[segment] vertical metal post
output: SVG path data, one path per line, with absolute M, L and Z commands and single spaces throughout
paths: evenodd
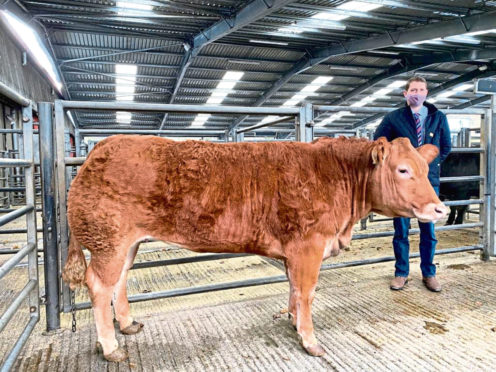
M 81 136 L 79 131 L 80 130 L 76 128 L 75 131 L 75 156 L 77 157 L 81 156 L 80 153 L 81 153 L 80 149 L 81 141 Z
M 58 236 L 58 244 L 60 256 L 61 268 L 65 265 L 68 253 L 68 234 L 67 211 L 67 175 L 65 163 L 65 156 L 66 152 L 65 145 L 65 114 L 64 109 L 60 100 L 55 100 L 55 129 L 56 173 L 57 177 L 56 181 L 58 213 L 58 224 L 57 228 Z M 62 283 L 62 294 L 63 312 L 69 312 L 71 307 L 70 294 L 70 289 L 66 283 Z
M 489 242 L 488 253 L 489 256 L 496 257 L 496 235 L 495 237 L 496 222 L 496 154 L 496 95 L 493 94 L 491 100 L 491 142 L 489 146 L 490 152 L 489 158 L 490 160 L 490 165 L 488 175 L 488 182 L 490 191 L 491 205 L 490 211 L 491 215 L 490 236 L 491 237 Z
M 32 162 L 30 166 L 25 168 L 25 192 L 26 205 L 30 205 L 34 208 L 26 214 L 27 236 L 27 240 L 28 244 L 33 244 L 33 248 L 28 255 L 28 270 L 29 280 L 34 280 L 38 284 L 38 269 L 37 246 L 36 217 L 35 191 L 34 168 L 33 130 L 32 109 L 31 104 L 22 108 L 23 136 L 23 142 L 24 158 Z M 29 294 L 30 317 L 38 319 L 40 314 L 39 303 L 39 286 L 37 285 Z
M 234 137 L 233 135 L 234 142 L 243 142 L 244 140 L 244 132 L 242 133 L 235 133 Z
M 483 219 L 484 225 L 482 231 L 482 242 L 483 244 L 482 259 L 487 260 L 490 256 L 495 254 L 495 208 L 494 204 L 495 188 L 494 172 L 495 168 L 495 151 L 494 146 L 496 138 L 496 134 L 492 130 L 494 123 L 495 116 L 493 111 L 494 109 L 494 96 L 492 99 L 492 109 L 487 110 L 481 131 L 481 145 L 484 149 L 483 157 L 481 160 L 481 173 L 484 177 L 484 200 Z
M 46 325 L 47 331 L 51 331 L 60 328 L 59 283 L 60 285 L 59 266 L 59 260 L 57 248 L 57 233 L 56 220 L 55 197 L 55 177 L 54 160 L 53 125 L 52 120 L 53 108 L 51 103 L 42 102 L 38 104 L 40 126 L 39 130 L 40 142 L 40 157 L 42 184 L 43 228 L 45 289 L 46 307 Z
M 306 116 L 305 135 L 305 142 L 312 142 L 314 138 L 314 118 L 313 105 L 309 103 L 305 105 Z
M 295 130 L 295 137 L 296 141 L 303 142 L 311 142 L 313 139 L 313 106 L 310 104 L 306 104 L 300 107 L 300 111 L 296 121 Z

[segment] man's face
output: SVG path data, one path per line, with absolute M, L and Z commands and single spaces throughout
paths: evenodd
M 409 94 L 417 94 L 425 96 L 428 94 L 427 86 L 424 82 L 420 82 L 414 81 L 410 83 L 408 90 L 403 91 L 403 93 L 405 97 Z

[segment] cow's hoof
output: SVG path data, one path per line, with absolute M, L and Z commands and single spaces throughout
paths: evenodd
M 102 354 L 107 361 L 114 362 L 120 362 L 124 361 L 128 359 L 128 354 L 123 348 L 119 347 L 111 353 L 107 354 L 103 354 L 103 349 L 101 343 L 97 341 L 96 344 L 96 349 L 97 353 Z
M 121 334 L 122 333 L 126 335 L 132 335 L 137 333 L 141 331 L 144 326 L 144 324 L 133 320 L 132 324 L 125 328 L 121 330 Z
M 317 357 L 321 357 L 321 356 L 325 355 L 325 350 L 318 344 L 313 344 L 315 345 L 304 346 L 305 349 L 309 355 Z

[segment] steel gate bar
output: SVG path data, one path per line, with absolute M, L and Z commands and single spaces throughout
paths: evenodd
M 61 284 L 59 269 L 59 260 L 57 246 L 57 234 L 55 200 L 55 174 L 53 154 L 54 154 L 53 127 L 52 121 L 53 107 L 51 103 L 39 103 L 40 140 L 39 141 L 42 184 L 43 192 L 42 196 L 43 202 L 43 227 L 44 263 L 46 310 L 46 327 L 47 331 L 51 331 L 60 328 L 60 321 L 59 288 Z
M 13 302 L 8 307 L 0 319 L 0 330 L 3 329 L 25 299 L 28 298 L 30 319 L 24 329 L 14 346 L 7 355 L 3 365 L 0 368 L 0 372 L 6 372 L 10 370 L 15 363 L 16 359 L 40 317 L 39 300 L 39 289 L 37 251 L 36 222 L 35 197 L 33 136 L 32 107 L 30 104 L 22 109 L 23 134 L 22 134 L 24 153 L 23 152 L 24 159 L 20 159 L 16 164 L 0 159 L 0 165 L 5 166 L 23 166 L 25 178 L 25 190 L 26 206 L 8 214 L 0 220 L 0 225 L 3 225 L 23 215 L 26 215 L 27 235 L 27 245 L 0 267 L 0 279 L 7 274 L 26 256 L 28 257 L 28 273 L 29 281 Z
M 90 103 L 83 101 L 56 101 L 55 106 L 57 149 L 58 196 L 60 201 L 60 241 L 62 249 L 61 253 L 63 258 L 62 262 L 65 262 L 64 256 L 67 252 L 66 189 L 67 178 L 64 170 L 66 166 L 83 164 L 85 158 L 81 157 L 75 158 L 64 157 L 64 110 L 68 108 L 87 109 L 147 111 L 224 113 L 269 114 L 284 114 L 297 115 L 306 123 L 311 119 L 311 115 L 307 115 L 312 106 L 302 108 L 294 108 L 290 111 L 281 112 L 278 108 L 263 108 L 267 110 L 258 108 L 206 106 L 196 107 L 181 105 L 142 104 L 119 102 L 106 102 Z M 129 296 L 129 302 L 133 302 L 227 289 L 281 282 L 286 281 L 286 276 L 277 276 L 195 287 L 177 289 Z M 240 256 L 235 254 L 217 255 L 209 255 L 139 263 L 135 264 L 134 269 L 163 265 L 202 261 Z M 341 267 L 354 266 L 382 262 L 392 261 L 395 257 L 383 257 L 381 258 L 335 264 L 323 265 L 322 270 Z M 442 178 L 443 182 L 480 181 L 484 182 L 486 178 L 490 179 L 492 174 L 481 171 L 481 175 Z M 436 251 L 436 254 L 444 254 L 477 250 L 482 250 L 485 245 L 474 245 Z M 465 228 L 482 227 L 483 222 L 451 226 L 441 226 L 436 228 L 437 231 L 450 230 Z M 483 198 L 475 200 L 466 200 L 445 202 L 448 205 L 484 204 Z M 375 234 L 355 234 L 354 239 L 363 239 L 378 236 L 392 236 L 393 232 L 382 232 Z M 454 149 L 454 152 L 464 152 L 487 153 L 487 147 L 467 148 Z M 93 130 L 79 129 L 80 134 L 96 133 L 103 135 L 118 132 L 114 130 Z M 390 109 L 378 108 L 353 108 L 353 111 L 362 112 L 386 112 Z M 69 296 L 68 286 L 67 293 L 64 289 L 64 311 L 68 311 L 70 307 Z M 86 309 L 92 307 L 89 302 L 75 304 L 75 310 Z M 314 109 L 326 109 L 339 110 L 344 108 L 340 106 L 313 106 Z M 485 118 L 487 123 L 488 116 L 485 110 L 470 109 L 470 113 L 477 114 L 486 114 Z M 300 128 L 301 140 L 311 137 Z M 156 131 L 141 130 L 140 133 L 147 134 L 159 133 Z M 419 233 L 418 229 L 411 229 L 409 234 Z M 459 113 L 460 110 L 449 110 L 449 113 Z M 419 254 L 411 254 L 412 259 Z M 467 109 L 462 112 L 467 114 Z

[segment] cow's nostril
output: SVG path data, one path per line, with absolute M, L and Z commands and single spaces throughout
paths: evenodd
M 443 209 L 442 209 L 438 207 L 436 207 L 435 210 L 435 212 L 439 214 L 443 214 L 444 213 Z

